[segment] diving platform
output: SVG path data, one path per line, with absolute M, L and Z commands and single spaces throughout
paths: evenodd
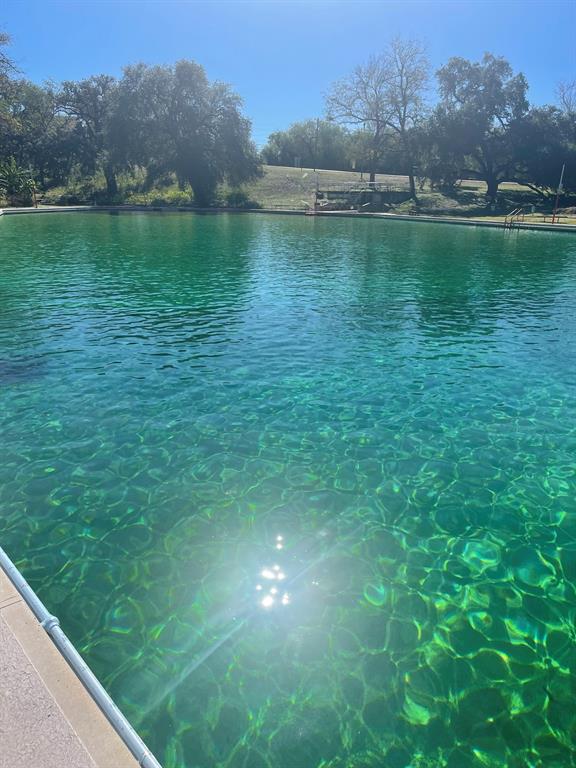
M 410 191 L 408 186 L 359 180 L 354 182 L 335 184 L 323 184 L 315 191 L 316 208 L 320 210 L 337 210 L 360 209 L 367 211 L 385 211 L 396 205 L 411 199 Z

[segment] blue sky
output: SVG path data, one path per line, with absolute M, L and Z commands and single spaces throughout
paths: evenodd
M 416 38 L 426 42 L 434 69 L 454 55 L 478 60 L 486 50 L 507 57 L 516 71 L 524 72 L 530 84 L 530 98 L 533 103 L 553 102 L 557 81 L 576 78 L 576 0 L 403 0 L 307 0 L 214 0 L 210 2 L 159 0 L 0 0 L 0 27 L 13 37 L 11 53 L 26 76 L 35 81 L 77 79 L 101 72 L 119 75 L 124 65 L 141 61 L 148 63 L 171 63 L 180 58 L 192 58 L 204 66 L 210 78 L 229 82 L 244 99 L 246 113 L 252 120 L 255 140 L 262 145 L 271 131 L 287 127 L 291 122 L 323 114 L 324 95 L 332 82 L 384 48 L 389 39 L 397 35 Z

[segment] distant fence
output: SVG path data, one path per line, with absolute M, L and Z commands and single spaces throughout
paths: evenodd
M 321 183 L 319 187 L 319 191 L 332 193 L 337 192 L 343 193 L 364 192 L 405 192 L 410 190 L 409 184 L 374 182 L 369 182 L 363 181 L 346 182 L 327 184 Z

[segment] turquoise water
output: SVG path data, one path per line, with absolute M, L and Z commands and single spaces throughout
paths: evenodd
M 272 216 L 98 215 L 0 217 L 0 543 L 8 551 L 166 768 L 563 768 L 576 765 L 576 397 L 576 236 L 364 220 Z

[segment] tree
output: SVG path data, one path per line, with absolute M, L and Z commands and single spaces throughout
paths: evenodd
M 48 88 L 43 88 L 25 80 L 11 80 L 9 88 L 4 89 L 4 115 L 5 119 L 0 127 L 1 146 L 0 151 L 1 156 L 5 158 L 14 157 L 19 165 L 35 165 L 36 148 L 48 133 L 55 114 L 54 100 Z
M 53 156 L 51 144 L 52 129 L 55 113 L 53 93 L 49 86 L 42 87 L 23 79 L 14 79 L 18 71 L 14 63 L 2 49 L 10 43 L 9 35 L 0 32 L 0 163 L 2 170 L 1 186 L 11 201 L 18 199 L 30 202 L 34 185 L 32 178 L 37 172 L 39 162 Z
M 528 110 L 526 78 L 521 74 L 513 76 L 512 68 L 505 59 L 486 53 L 480 63 L 474 63 L 459 57 L 450 59 L 437 73 L 442 101 L 436 110 L 435 119 L 449 138 L 453 150 L 459 153 L 465 166 L 464 173 L 487 182 L 487 197 L 494 202 L 501 181 L 513 175 L 514 161 L 514 145 L 511 139 L 513 126 L 525 116 Z
M 366 135 L 371 137 L 369 151 L 370 159 L 370 180 L 375 181 L 376 166 L 384 157 L 389 146 L 391 135 L 399 138 L 408 172 L 412 196 L 416 197 L 413 163 L 414 150 L 411 140 L 411 132 L 423 118 L 424 112 L 423 94 L 428 80 L 429 65 L 424 48 L 420 42 L 395 38 L 382 55 L 371 58 L 365 66 L 357 67 L 351 76 L 335 84 L 327 99 L 327 106 L 330 114 L 343 123 L 360 127 Z
M 560 107 L 568 116 L 576 117 L 576 78 L 570 81 L 561 82 L 558 84 L 557 93 Z
M 10 38 L 8 34 L 0 31 L 0 128 L 10 122 L 7 105 L 8 99 L 11 92 L 11 81 L 10 76 L 17 70 L 11 58 L 2 50 L 10 44 Z
M 123 153 L 115 139 L 114 131 L 118 102 L 118 84 L 115 78 L 107 75 L 97 75 L 78 82 L 68 81 L 63 83 L 58 99 L 60 110 L 75 120 L 75 129 L 80 145 L 80 155 L 84 168 L 93 173 L 100 167 L 105 174 L 108 198 L 117 196 L 118 190 L 116 177 L 119 169 L 124 163 Z
M 388 125 L 398 136 L 404 157 L 404 161 L 408 166 L 408 173 L 412 197 L 416 198 L 414 175 L 414 147 L 411 139 L 413 131 L 423 119 L 425 111 L 424 107 L 423 94 L 428 82 L 429 74 L 429 64 L 425 50 L 422 44 L 416 41 L 395 38 L 391 43 L 386 58 L 389 75 L 388 98 L 391 108 Z
M 74 131 L 75 125 L 73 119 L 58 113 L 55 90 L 51 84 L 41 86 L 24 79 L 7 79 L 0 89 L 0 99 L 3 119 L 0 120 L 0 161 L 14 158 L 19 167 L 28 169 L 42 187 L 66 183 L 74 165 L 80 158 L 78 137 Z
M 13 61 L 3 49 L 9 45 L 11 41 L 10 37 L 7 33 L 0 31 L 0 76 L 7 76 L 8 74 L 16 72 L 16 67 Z
M 196 204 L 206 206 L 212 202 L 217 184 L 226 180 L 234 186 L 255 177 L 259 172 L 260 167 L 256 148 L 250 137 L 251 123 L 241 113 L 241 100 L 225 83 L 209 83 L 203 68 L 195 62 L 183 60 L 172 66 L 149 67 L 142 64 L 126 68 L 120 87 L 120 118 L 117 126 L 118 134 L 128 138 L 130 159 L 147 167 L 152 177 L 173 171 L 181 184 L 189 183 L 193 191 Z
M 441 114 L 434 112 L 413 134 L 412 141 L 419 168 L 419 175 L 421 180 L 429 179 L 432 188 L 452 189 L 460 177 L 460 171 L 462 163 L 462 150 L 454 134 L 454 125 L 451 133 L 446 130 Z
M 574 118 L 556 107 L 548 106 L 531 109 L 527 116 L 513 126 L 511 139 L 513 143 L 515 164 L 514 175 L 510 180 L 529 186 L 544 197 L 555 194 L 563 165 L 565 167 L 563 186 L 566 191 L 576 191 L 576 137 L 574 131 Z
M 301 167 L 313 167 L 337 170 L 347 170 L 350 166 L 348 157 L 350 137 L 347 131 L 330 121 L 324 120 L 308 120 L 292 124 L 287 130 L 274 132 L 269 137 L 266 145 L 261 152 L 263 161 L 271 165 L 292 166 L 298 157 Z
M 344 124 L 361 128 L 368 139 L 367 154 L 371 182 L 375 181 L 376 167 L 385 154 L 387 141 L 387 121 L 390 114 L 390 106 L 387 101 L 387 75 L 383 57 L 371 57 L 366 65 L 357 67 L 351 76 L 334 84 L 327 100 L 328 113 L 330 117 Z

